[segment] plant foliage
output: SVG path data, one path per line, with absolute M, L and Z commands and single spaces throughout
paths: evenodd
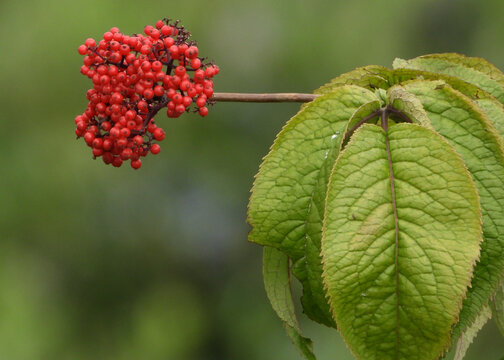
M 264 246 L 264 276 L 268 297 L 294 343 L 307 359 L 314 359 L 310 340 L 302 336 L 296 317 L 290 291 L 290 273 L 303 285 L 302 305 L 304 313 L 314 321 L 338 329 L 355 357 L 364 360 L 412 359 L 431 360 L 442 358 L 451 347 L 456 347 L 456 359 L 462 359 L 469 344 L 493 312 L 498 325 L 504 327 L 502 279 L 504 267 L 504 74 L 485 60 L 451 53 L 428 55 L 409 60 L 395 59 L 392 70 L 379 66 L 362 67 L 340 76 L 315 91 L 320 97 L 303 107 L 282 129 L 260 167 L 253 186 L 249 205 L 250 241 Z

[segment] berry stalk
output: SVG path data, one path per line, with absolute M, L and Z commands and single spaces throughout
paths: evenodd
M 310 102 L 322 95 L 305 93 L 237 93 L 215 92 L 210 100 L 212 102 L 243 102 L 266 103 L 271 102 L 275 103 L 282 102 Z M 169 99 L 165 96 L 162 101 L 161 101 L 151 108 L 144 121 L 144 126 L 161 110 L 168 105 Z
M 296 93 L 229 93 L 217 92 L 213 94 L 212 100 L 219 102 L 309 102 L 320 96 L 316 94 Z

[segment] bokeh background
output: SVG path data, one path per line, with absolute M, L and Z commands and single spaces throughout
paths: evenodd
M 254 175 L 280 127 L 298 110 L 296 104 L 217 104 L 206 119 L 191 114 L 175 120 L 157 120 L 168 132 L 160 155 L 146 157 L 142 169 L 134 172 L 129 166 L 117 169 L 92 160 L 90 150 L 74 137 L 74 117 L 85 109 L 89 80 L 78 73 L 82 59 L 76 48 L 88 37 L 100 38 L 111 26 L 117 26 L 125 33 L 141 32 L 144 26 L 166 16 L 182 20 L 200 46 L 200 54 L 213 58 L 222 69 L 216 80 L 216 91 L 265 92 L 309 92 L 341 73 L 366 64 L 390 65 L 394 57 L 412 57 L 427 53 L 453 51 L 484 57 L 504 69 L 504 2 L 500 0 L 395 0 L 335 1 L 299 0 L 209 1 L 1 0 L 0 11 L 0 360 L 107 359 L 247 360 L 300 359 L 270 307 L 262 288 L 261 247 L 247 242 L 246 206 Z M 301 319 L 305 334 L 313 338 L 319 359 L 353 359 L 337 332 Z M 504 353 L 504 341 L 491 322 L 480 332 L 466 359 L 499 359 Z

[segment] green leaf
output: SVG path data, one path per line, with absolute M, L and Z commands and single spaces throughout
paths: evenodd
M 332 311 L 344 338 L 357 358 L 365 360 L 426 360 L 437 359 L 449 344 L 451 328 L 457 319 L 463 298 L 471 278 L 473 266 L 478 257 L 481 238 L 481 215 L 477 193 L 473 182 L 459 155 L 439 134 L 418 125 L 404 123 L 391 126 L 387 132 L 375 125 L 363 125 L 353 136 L 345 150 L 341 152 L 332 172 L 328 188 L 322 243 L 324 278 Z
M 325 94 L 333 92 L 337 88 L 344 85 L 357 85 L 369 89 L 375 89 L 377 88 L 388 89 L 388 77 L 391 70 L 381 66 L 375 65 L 368 65 L 370 66 L 361 67 L 341 75 L 335 78 L 328 83 L 322 86 L 314 91 L 315 94 Z
M 319 180 L 319 173 L 331 149 L 336 148 L 338 152 L 341 140 L 348 121 L 363 104 L 379 102 L 373 92 L 356 86 L 347 85 L 338 88 L 332 93 L 321 97 L 310 103 L 286 124 L 275 141 L 269 154 L 265 157 L 253 186 L 249 207 L 248 221 L 253 226 L 248 240 L 264 245 L 273 246 L 285 252 L 293 260 L 295 273 L 304 286 L 302 303 L 305 313 L 312 319 L 329 326 L 336 326 L 330 315 L 322 286 L 314 283 L 312 288 L 309 283 L 307 269 L 302 263 L 306 262 L 305 255 L 308 221 L 313 195 Z M 314 261 L 317 256 L 312 248 L 310 258 Z
M 459 91 L 476 102 L 503 137 L 504 135 L 504 105 L 491 95 L 475 85 L 467 82 L 455 77 L 446 75 L 438 74 L 426 71 L 399 68 L 390 73 L 389 80 L 390 85 L 397 84 L 396 87 L 406 83 L 411 80 L 442 80 L 455 89 Z M 397 59 L 395 61 L 400 60 L 398 64 L 405 60 Z M 477 58 L 465 58 L 468 59 L 479 59 Z M 408 109 L 397 109 L 405 111 Z M 391 89 L 389 89 L 389 94 Z
M 346 85 L 336 89 L 331 93 L 320 97 L 310 103 L 287 123 L 277 137 L 269 153 L 265 158 L 255 179 L 249 204 L 248 221 L 253 228 L 249 235 L 249 240 L 256 243 L 275 247 L 283 251 L 295 262 L 304 255 L 306 224 L 313 192 L 317 183 L 319 173 L 328 153 L 335 145 L 335 140 L 344 130 L 347 122 L 361 105 L 378 100 L 374 93 L 358 86 Z
M 500 102 L 504 102 L 504 77 L 498 69 L 485 60 L 478 58 L 468 58 L 462 55 L 454 54 L 433 54 L 415 58 L 410 60 L 395 59 L 393 65 L 394 69 L 399 68 L 404 68 L 429 71 L 456 77 L 475 85 L 497 98 Z
M 442 80 L 455 89 L 474 100 L 481 99 L 493 99 L 498 102 L 493 96 L 476 85 L 463 80 L 457 77 L 429 71 L 406 68 L 408 61 L 397 58 L 394 62 L 394 70 L 390 70 L 381 66 L 373 65 L 362 67 L 341 75 L 337 77 L 314 92 L 318 94 L 325 94 L 331 92 L 336 88 L 345 85 L 351 84 L 361 86 L 368 89 L 387 89 L 394 85 L 399 85 L 410 80 Z M 504 75 L 495 66 L 492 74 L 497 70 L 503 80 L 498 83 L 504 82 Z M 474 59 L 478 60 L 480 58 L 464 58 L 467 59 Z M 475 69 L 481 69 L 476 64 Z
M 487 116 L 497 130 L 501 136 L 504 136 L 504 105 L 494 98 L 492 97 L 488 97 L 486 98 L 480 98 L 474 100 L 481 109 Z
M 491 95 L 477 86 L 460 79 L 456 77 L 422 70 L 418 70 L 403 68 L 397 68 L 391 72 L 389 78 L 389 83 L 392 85 L 403 84 L 411 80 L 442 80 L 455 89 L 461 92 L 472 99 L 492 97 Z
M 464 55 L 456 53 L 442 53 L 440 54 L 431 54 L 422 56 L 422 58 L 429 59 L 440 59 L 456 64 L 463 65 L 464 67 L 472 69 L 479 72 L 496 81 L 503 85 L 504 85 L 504 74 L 495 66 L 485 59 L 478 57 L 468 57 Z
M 423 126 L 424 127 L 432 129 L 432 125 L 430 124 L 430 120 L 427 115 L 421 103 L 414 95 L 410 93 L 406 90 L 400 85 L 396 85 L 388 89 L 387 94 L 387 104 L 391 106 L 395 109 L 399 111 L 403 114 L 407 116 L 413 121 Z
M 302 336 L 297 318 L 295 314 L 295 309 L 292 297 L 289 270 L 289 258 L 277 249 L 270 247 L 264 247 L 263 258 L 263 273 L 265 288 L 268 298 L 274 310 L 282 321 L 288 335 L 291 339 L 293 343 L 304 357 L 309 360 L 314 360 L 316 359 L 313 353 L 313 346 L 311 340 Z
M 354 126 L 366 121 L 371 121 L 381 106 L 380 101 L 373 101 L 363 105 L 356 110 L 348 122 L 343 132 L 338 136 L 333 139 L 335 145 L 327 154 L 326 158 L 321 167 L 315 187 L 313 191 L 307 217 L 306 230 L 305 256 L 300 259 L 295 265 L 293 269 L 296 276 L 303 284 L 303 293 L 302 302 L 304 310 L 309 317 L 316 321 L 331 327 L 336 327 L 329 308 L 322 279 L 322 268 L 320 252 L 321 248 L 322 223 L 325 210 L 325 200 L 330 172 L 342 146 L 347 142 L 346 136 L 352 134 Z
M 494 320 L 500 332 L 504 337 L 504 281 L 499 286 L 491 302 L 491 309 L 493 314 Z
M 483 236 L 484 240 L 481 246 L 481 257 L 474 271 L 474 276 L 462 309 L 459 322 L 453 330 L 454 339 L 458 338 L 473 323 L 483 307 L 488 304 L 491 295 L 495 292 L 504 271 L 504 202 L 504 146 L 503 141 L 492 124 L 475 102 L 442 82 L 437 81 L 413 81 L 404 85 L 405 89 L 414 94 L 421 102 L 431 121 L 432 127 L 450 142 L 463 159 L 475 182 L 480 198 L 483 216 Z
M 469 347 L 478 333 L 486 323 L 492 316 L 491 310 L 489 306 L 484 306 L 481 311 L 476 318 L 472 325 L 465 330 L 462 334 L 459 339 L 456 343 L 456 352 L 453 360 L 462 360 L 464 357 Z

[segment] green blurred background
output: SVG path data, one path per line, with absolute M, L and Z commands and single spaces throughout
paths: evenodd
M 216 91 L 267 92 L 308 92 L 341 73 L 366 64 L 390 65 L 394 57 L 412 57 L 426 53 L 452 51 L 484 57 L 504 69 L 504 2 L 452 0 L 281 1 L 261 0 L 249 1 L 203 0 L 177 1 L 29 0 L 0 2 L 0 152 L 0 360 L 75 359 L 166 359 L 197 360 L 300 359 L 268 304 L 262 286 L 260 247 L 247 242 L 246 207 L 253 176 L 279 129 L 297 110 L 298 104 L 217 104 L 206 118 L 190 115 L 174 120 L 160 116 L 158 121 L 168 132 L 160 155 L 147 157 L 140 172 L 127 167 L 116 169 L 91 159 L 90 149 L 74 137 L 74 117 L 86 108 L 85 93 L 91 82 L 79 73 L 82 59 L 76 48 L 88 37 L 98 38 L 113 25 L 128 33 L 141 32 L 144 26 L 166 16 L 182 20 L 200 46 L 200 54 L 213 58 L 222 69 L 216 80 Z M 315 350 L 321 359 L 353 359 L 336 332 L 302 319 L 304 332 L 315 340 Z M 499 359 L 504 353 L 504 341 L 493 324 L 487 324 L 470 349 L 467 359 Z

